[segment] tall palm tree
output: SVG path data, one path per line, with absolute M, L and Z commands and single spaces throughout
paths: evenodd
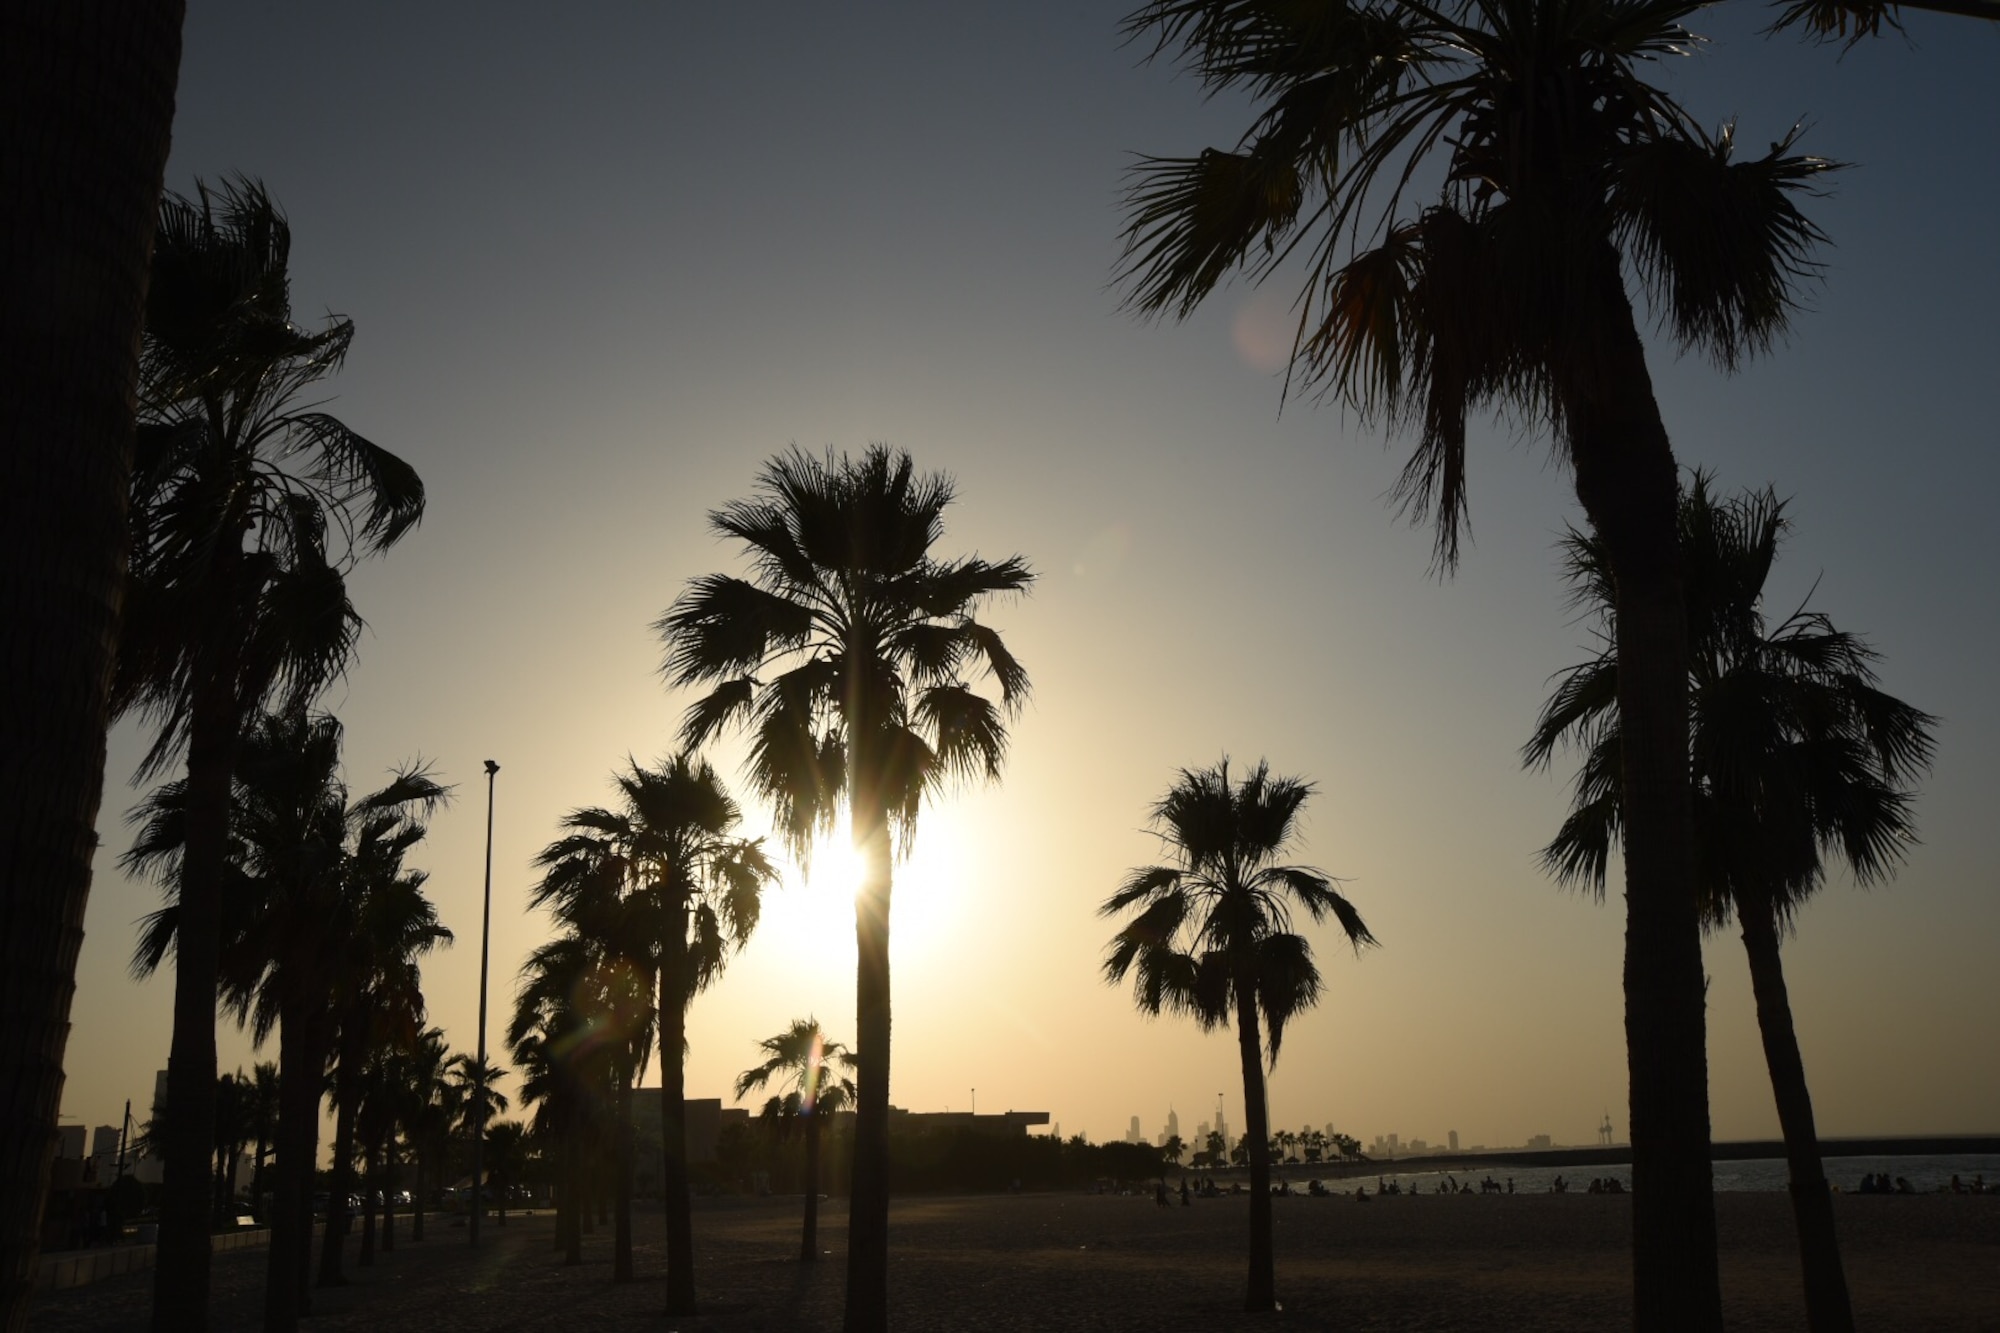
M 1297 382 L 1418 437 L 1398 490 L 1413 517 L 1435 519 L 1439 564 L 1454 566 L 1466 507 L 1466 421 L 1475 410 L 1506 414 L 1549 433 L 1616 581 L 1627 810 L 1625 997 L 1634 1181 L 1634 1304 L 1640 1326 L 1677 1331 L 1719 1328 L 1699 916 L 1689 856 L 1687 628 L 1675 528 L 1676 462 L 1652 386 L 1628 274 L 1672 340 L 1731 368 L 1783 335 L 1821 235 L 1794 202 L 1833 164 L 1794 153 L 1796 129 L 1760 157 L 1738 160 L 1732 126 L 1713 133 L 1643 76 L 1646 66 L 1698 44 L 1684 25 L 1700 0 L 1393 0 L 1275 5 L 1255 0 L 1150 0 L 1128 18 L 1128 32 L 1182 58 L 1211 91 L 1249 94 L 1257 113 L 1235 148 L 1139 162 L 1130 192 L 1121 278 L 1137 311 L 1186 316 L 1233 270 L 1262 281 L 1296 258 L 1304 265 L 1293 365 Z M 1406 209 L 1426 181 L 1440 182 L 1426 203 Z
M 301 1278 L 309 1269 L 311 1172 L 317 1153 L 320 1102 L 338 1028 L 336 998 L 350 973 L 342 943 L 361 931 L 367 884 L 400 873 L 401 857 L 425 835 L 424 820 L 445 800 L 448 792 L 420 767 L 406 768 L 378 791 L 352 799 L 340 773 L 341 725 L 331 716 L 295 711 L 256 718 L 237 748 L 231 813 L 221 968 L 224 1002 L 260 1045 L 275 1028 L 280 1034 L 276 1186 L 267 1274 L 265 1327 L 273 1331 L 293 1329 L 306 1301 Z M 186 878 L 189 823 L 188 783 L 181 779 L 156 788 L 131 815 L 141 830 L 120 864 L 128 872 L 156 877 L 167 891 L 168 905 L 145 920 L 132 962 L 135 975 L 148 975 L 180 947 L 180 898 Z
M 208 1251 L 205 1226 L 206 1146 L 214 1111 L 215 1017 L 230 794 L 238 738 L 257 711 L 271 701 L 302 707 L 351 660 L 360 622 L 346 595 L 344 572 L 354 559 L 390 546 L 420 520 L 423 486 L 410 466 L 299 396 L 339 367 L 353 335 L 352 321 L 334 320 L 316 333 L 293 324 L 289 290 L 290 225 L 260 184 L 241 179 L 162 200 L 148 301 L 130 507 L 133 552 L 112 706 L 117 713 L 139 712 L 158 728 L 140 777 L 186 757 L 188 822 L 175 969 L 174 1036 L 170 1056 L 159 1262 L 155 1272 L 154 1328 L 185 1327 L 205 1321 Z
M 505 1071 L 489 1060 L 482 1063 L 475 1054 L 462 1053 L 450 1060 L 447 1076 L 449 1101 L 455 1116 L 452 1126 L 454 1136 L 468 1143 L 481 1134 L 481 1126 L 490 1126 L 510 1108 L 509 1098 L 499 1088 L 506 1078 Z M 469 1207 L 483 1209 L 488 1199 L 484 1180 L 472 1180 Z M 485 1169 L 482 1143 L 482 1171 Z
M 586 1146 L 592 1136 L 592 1107 L 580 1078 L 582 1063 L 575 1054 L 583 1039 L 583 1025 L 567 1010 L 551 1015 L 534 1014 L 519 1007 L 509 1033 L 509 1044 L 514 1063 L 521 1072 L 521 1106 L 536 1108 L 530 1129 L 554 1164 L 556 1195 L 555 1248 L 563 1253 L 565 1267 L 581 1264 L 580 1198 Z M 614 1281 L 630 1280 L 628 1247 L 614 1247 Z
M 383 833 L 402 830 L 401 837 L 362 837 L 348 863 L 349 897 L 353 904 L 352 931 L 325 944 L 337 959 L 333 997 L 337 1027 L 333 1089 L 335 1127 L 327 1220 L 323 1231 L 318 1286 L 344 1285 L 343 1248 L 348 1220 L 347 1200 L 357 1191 L 355 1167 L 359 1115 L 363 1106 L 370 1055 L 381 1047 L 413 1044 L 423 1027 L 425 1014 L 418 960 L 432 949 L 451 940 L 451 932 L 438 923 L 435 907 L 424 894 L 425 872 L 403 869 L 403 856 L 412 842 L 403 824 L 385 819 Z
M 733 1093 L 738 1100 L 778 1079 L 787 1085 L 786 1090 L 767 1099 L 762 1115 L 781 1128 L 803 1125 L 805 1144 L 805 1208 L 800 1261 L 813 1262 L 818 1258 L 817 1239 L 821 1133 L 827 1118 L 849 1108 L 855 1099 L 854 1058 L 843 1044 L 828 1041 L 815 1017 L 794 1020 L 787 1029 L 758 1043 L 766 1060 L 738 1075 Z
M 1148 1016 L 1168 1012 L 1192 1016 L 1205 1031 L 1235 1024 L 1244 1089 L 1246 1127 L 1241 1145 L 1251 1171 L 1250 1256 L 1246 1310 L 1267 1311 L 1276 1306 L 1270 1190 L 1271 1137 L 1265 1095 L 1263 1052 L 1274 1067 L 1288 1020 L 1317 1002 L 1322 986 L 1309 942 L 1290 928 L 1300 908 L 1316 923 L 1332 918 L 1356 950 L 1376 942 L 1350 900 L 1317 868 L 1279 863 L 1298 831 L 1299 812 L 1315 788 L 1304 780 L 1272 776 L 1263 761 L 1240 781 L 1232 781 L 1226 757 L 1212 768 L 1183 771 L 1151 813 L 1156 832 L 1172 859 L 1169 863 L 1135 868 L 1099 910 L 1105 916 L 1134 913 L 1112 938 L 1102 967 L 1107 981 L 1116 985 L 1132 974 L 1136 1004 Z
M 756 494 L 710 514 L 715 532 L 741 542 L 753 566 L 750 580 L 717 573 L 694 580 L 657 624 L 666 644 L 665 672 L 674 684 L 712 687 L 685 715 L 682 740 L 695 747 L 734 724 L 750 729 L 752 782 L 773 805 L 786 842 L 803 859 L 816 838 L 831 829 L 843 799 L 865 870 L 857 900 L 857 1103 L 845 1318 L 847 1333 L 871 1333 L 886 1327 L 891 988 L 889 967 L 892 833 L 909 843 L 923 796 L 951 778 L 999 777 L 1007 723 L 1025 701 L 1029 678 L 995 631 L 974 617 L 991 598 L 1026 591 L 1035 578 L 1021 558 L 944 560 L 933 554 L 955 488 L 944 474 L 918 475 L 908 454 L 877 445 L 857 458 L 792 450 L 769 461 L 759 475 Z M 979 667 L 998 685 L 998 703 L 972 689 L 968 676 Z
M 1773 626 L 1764 615 L 1764 587 L 1789 523 L 1773 490 L 1718 501 L 1707 476 L 1696 472 L 1681 501 L 1681 538 L 1687 572 L 1696 864 L 1707 924 L 1718 929 L 1735 917 L 1748 955 L 1759 1025 L 1786 1146 L 1809 1320 L 1816 1333 L 1852 1329 L 1853 1321 L 1809 1095 L 1780 959 L 1780 939 L 1794 914 L 1825 881 L 1827 857 L 1838 857 L 1864 885 L 1890 873 L 1915 840 L 1908 787 L 1930 764 L 1933 718 L 1877 689 L 1869 646 L 1803 607 Z M 1544 765 L 1565 742 L 1583 749 L 1571 814 L 1543 855 L 1557 880 L 1603 896 L 1611 848 L 1623 838 L 1625 797 L 1615 779 L 1622 742 L 1616 656 L 1607 650 L 1562 675 L 1523 753 L 1529 764 Z M 1578 601 L 1608 620 L 1616 616 L 1601 544 L 1574 532 L 1567 541 L 1568 571 Z
M 0 1184 L 0 1327 L 19 1327 L 31 1295 L 56 1132 L 66 1042 L 102 793 L 112 665 L 122 592 L 135 385 L 151 248 L 170 136 L 181 45 L 184 0 L 80 0 L 59 6 L 6 6 L 0 19 L 0 292 L 0 365 L 7 367 L 5 422 L 0 427 L 0 616 L 11 646 L 0 663 L 0 866 L 0 966 L 10 980 L 0 1025 Z
M 268 1152 L 276 1135 L 279 1111 L 279 1071 L 276 1062 L 256 1062 L 252 1072 L 250 1119 L 255 1148 L 251 1193 L 260 1221 L 269 1222 L 264 1213 L 265 1174 Z
M 452 1113 L 447 1101 L 446 1072 L 451 1056 L 442 1030 L 430 1027 L 418 1038 L 406 1065 L 402 1118 L 410 1144 L 414 1167 L 411 1241 L 423 1241 L 427 1184 L 436 1185 L 446 1168 L 444 1142 L 448 1138 Z
M 493 1192 L 499 1226 L 506 1226 L 509 1196 L 527 1169 L 531 1147 L 525 1127 L 520 1122 L 508 1120 L 489 1125 L 486 1129 L 486 1156 L 488 1177 L 493 1183 Z
M 694 997 L 721 975 L 730 954 L 748 938 L 759 918 L 762 888 L 777 877 L 759 841 L 732 837 L 741 813 L 711 766 L 683 752 L 651 770 L 635 764 L 614 779 L 621 798 L 618 807 L 573 810 L 562 822 L 567 832 L 537 858 L 547 873 L 532 895 L 535 904 L 550 904 L 580 930 L 606 932 L 605 945 L 614 959 L 642 959 L 657 983 L 662 1082 L 662 1177 L 667 1236 L 667 1301 L 669 1314 L 693 1313 L 695 1295 L 684 1103 L 687 1010 Z
M 555 1154 L 559 1178 L 557 1241 L 570 1265 L 581 1261 L 580 1206 L 585 1175 L 608 1126 L 615 1154 L 613 1281 L 632 1280 L 631 1187 L 635 1168 L 631 1094 L 642 1074 L 653 1037 L 652 970 L 642 951 L 635 957 L 621 950 L 635 932 L 620 920 L 631 916 L 631 901 L 616 897 L 611 876 L 593 876 L 592 887 L 563 904 L 575 914 L 568 933 L 536 949 L 525 965 L 507 1040 L 522 1074 L 520 1103 L 537 1107 L 533 1127 L 538 1139 Z

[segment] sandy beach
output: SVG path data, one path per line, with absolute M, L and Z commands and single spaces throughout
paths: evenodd
M 1033 1195 L 902 1199 L 894 1206 L 892 1265 L 894 1327 L 906 1330 L 1200 1330 L 1602 1330 L 1628 1325 L 1629 1196 L 1545 1195 L 1276 1200 L 1281 1316 L 1252 1318 L 1240 1312 L 1246 1201 L 1231 1197 L 1161 1210 L 1147 1197 Z M 704 1201 L 696 1211 L 700 1315 L 662 1322 L 662 1222 L 651 1208 L 638 1214 L 635 1283 L 611 1284 L 608 1228 L 586 1238 L 585 1263 L 566 1269 L 551 1251 L 551 1215 L 511 1218 L 475 1256 L 461 1228 L 435 1227 L 423 1245 L 404 1244 L 339 1291 L 316 1294 L 314 1333 L 401 1326 L 464 1331 L 661 1326 L 696 1333 L 790 1333 L 839 1327 L 845 1201 L 831 1200 L 821 1234 L 826 1257 L 811 1268 L 797 1263 L 798 1200 Z M 1929 1195 L 1835 1200 L 1859 1326 L 1873 1330 L 2000 1330 L 2000 1197 Z M 1803 1329 L 1788 1202 L 1779 1194 L 1718 1195 L 1726 1315 L 1733 1330 Z M 54 1333 L 144 1329 L 151 1278 L 143 1274 L 39 1299 L 29 1327 Z M 263 1255 L 248 1251 L 217 1258 L 215 1325 L 223 1333 L 257 1327 Z

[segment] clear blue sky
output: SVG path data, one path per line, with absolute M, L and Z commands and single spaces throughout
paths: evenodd
M 1271 1089 L 1277 1123 L 1494 1144 L 1588 1140 L 1606 1108 L 1624 1131 L 1619 912 L 1557 893 L 1533 862 L 1565 808 L 1563 775 L 1521 773 L 1514 757 L 1552 673 L 1582 654 L 1552 549 L 1575 504 L 1542 443 L 1493 429 L 1473 451 L 1473 545 L 1453 582 L 1428 576 L 1429 541 L 1384 507 L 1404 446 L 1299 402 L 1283 412 L 1261 333 L 1291 294 L 1228 290 L 1184 327 L 1142 326 L 1117 312 L 1118 175 L 1133 151 L 1183 153 L 1232 140 L 1243 115 L 1118 42 L 1121 4 L 279 5 L 194 0 L 169 185 L 240 171 L 262 177 L 292 215 L 297 310 L 351 315 L 359 331 L 332 410 L 421 469 L 432 497 L 424 527 L 353 583 L 371 630 L 355 673 L 327 699 L 348 724 L 355 785 L 420 752 L 464 786 L 421 860 L 459 946 L 426 968 L 433 1020 L 472 1044 L 485 757 L 500 760 L 494 1006 L 545 924 L 523 911 L 529 862 L 566 808 L 602 800 L 614 765 L 665 753 L 683 704 L 660 686 L 649 624 L 691 576 L 738 566 L 702 523 L 778 448 L 892 442 L 961 483 L 946 549 L 1027 556 L 1045 577 L 1035 597 L 995 614 L 1037 684 L 1002 787 L 963 793 L 932 810 L 898 904 L 895 1099 L 901 1106 L 1048 1109 L 1069 1133 L 1207 1118 L 1219 1089 L 1241 1124 L 1233 1044 L 1174 1022 L 1147 1023 L 1097 977 L 1103 894 L 1156 849 L 1140 825 L 1174 770 L 1228 753 L 1320 780 L 1302 856 L 1342 876 L 1385 946 L 1358 961 L 1324 938 L 1325 1005 L 1290 1031 Z M 1925 843 L 1895 885 L 1866 894 L 1834 882 L 1787 951 L 1798 1023 L 1824 1133 L 2000 1130 L 2000 1070 L 1991 1059 L 2000 919 L 1989 836 L 2000 713 L 1989 685 L 2000 644 L 1991 507 L 2000 468 L 1989 388 L 1999 351 L 1997 30 L 1929 16 L 1848 55 L 1757 35 L 1768 11 L 1732 3 L 1701 16 L 1715 43 L 1669 75 L 1692 108 L 1758 146 L 1807 119 L 1807 148 L 1856 164 L 1811 211 L 1835 240 L 1824 281 L 1789 344 L 1732 379 L 1659 347 L 1653 367 L 1679 456 L 1734 487 L 1775 483 L 1798 522 L 1778 583 L 1874 638 L 1889 687 L 1943 718 L 1938 766 L 1918 805 Z M 793 883 L 772 899 L 763 933 L 693 1016 L 690 1093 L 718 1096 L 761 1038 L 808 1010 L 851 1037 L 851 940 L 837 888 Z M 125 978 L 134 922 L 155 900 L 112 868 L 134 791 L 111 787 L 79 981 L 65 1114 L 103 1124 L 165 1064 L 170 988 Z M 1713 1121 L 1722 1138 L 1775 1133 L 1739 944 L 1710 943 Z M 140 744 L 130 728 L 113 738 L 113 783 L 131 773 Z

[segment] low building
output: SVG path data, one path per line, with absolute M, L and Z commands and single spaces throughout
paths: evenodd
M 892 1106 L 889 1113 L 891 1134 L 903 1130 L 942 1130 L 960 1129 L 996 1135 L 1025 1136 L 1030 1127 L 1049 1125 L 1051 1121 L 1050 1113 L 1009 1111 L 995 1114 L 976 1114 L 969 1112 L 911 1112 Z

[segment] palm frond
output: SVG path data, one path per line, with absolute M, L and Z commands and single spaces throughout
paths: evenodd
M 1711 139 L 1671 138 L 1639 140 L 1619 155 L 1610 203 L 1637 270 L 1660 304 L 1669 327 L 1683 346 L 1703 348 L 1722 368 L 1733 370 L 1746 356 L 1764 351 L 1788 326 L 1800 286 L 1817 278 L 1820 265 L 1811 256 L 1828 238 L 1798 209 L 1794 195 L 1817 192 L 1816 181 L 1841 165 L 1826 159 L 1791 153 L 1804 129 L 1796 125 L 1761 158 L 1733 161 L 1735 132 L 1732 124 Z

